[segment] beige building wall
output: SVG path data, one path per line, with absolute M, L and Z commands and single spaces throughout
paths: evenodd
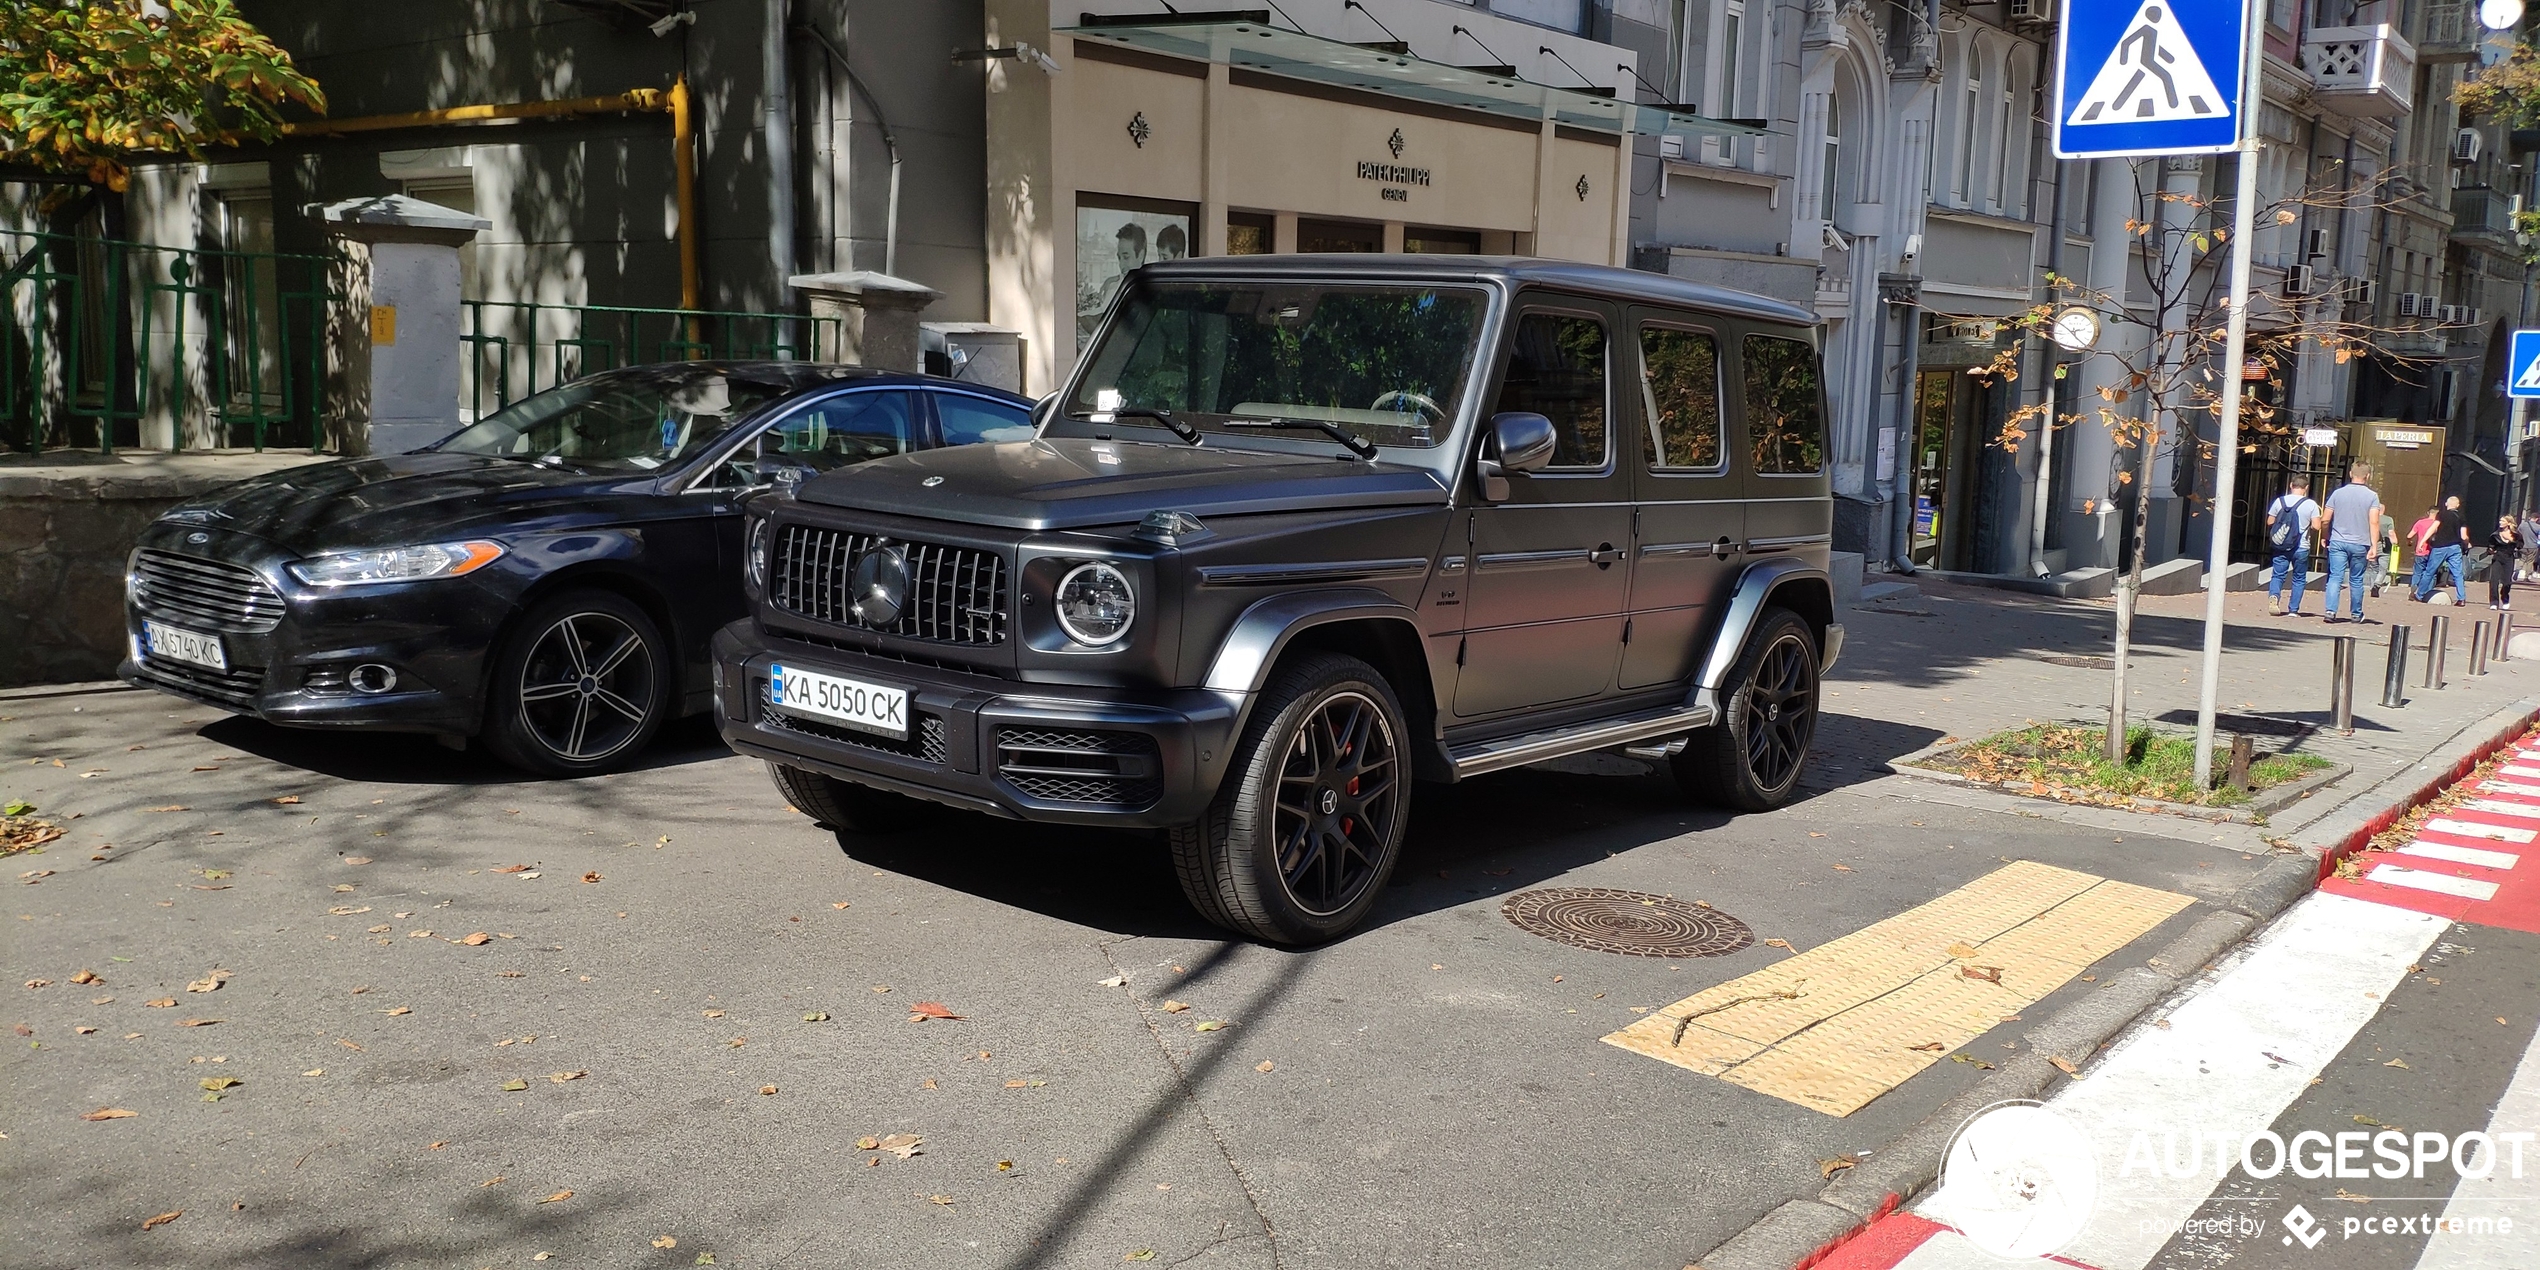
M 1021 41 L 1049 51 L 1062 69 L 1054 76 L 1011 60 L 992 61 L 987 90 L 989 321 L 1024 331 L 1026 393 L 1051 392 L 1077 356 L 1078 196 L 1096 205 L 1148 201 L 1182 205 L 1192 213 L 1192 255 L 1224 254 L 1229 214 L 1272 217 L 1271 249 L 1295 250 L 1299 218 L 1350 221 L 1377 227 L 1384 249 L 1401 250 L 1407 228 L 1471 231 L 1483 252 L 1532 254 L 1604 264 L 1624 264 L 1628 249 L 1627 144 L 1594 132 L 1437 109 L 1240 69 L 1169 58 L 1051 35 L 1048 0 L 986 0 L 989 45 Z M 1419 169 L 1424 180 L 1361 168 Z

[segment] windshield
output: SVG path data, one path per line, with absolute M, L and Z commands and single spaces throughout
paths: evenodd
M 1107 410 L 1163 410 L 1204 431 L 1237 431 L 1245 420 L 1316 421 L 1335 424 L 1380 445 L 1427 447 L 1442 443 L 1464 397 L 1484 322 L 1485 296 L 1481 290 L 1416 286 L 1149 281 L 1125 297 L 1078 380 L 1066 413 L 1082 418 Z
M 737 421 L 783 391 L 778 385 L 734 380 L 715 372 L 684 376 L 650 373 L 594 376 L 536 394 L 483 419 L 439 444 L 439 452 L 538 461 L 552 460 L 589 468 L 650 471 L 675 465 L 711 444 Z

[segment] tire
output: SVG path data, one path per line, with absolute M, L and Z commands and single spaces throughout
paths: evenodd
M 924 805 L 905 796 L 869 788 L 823 774 L 772 762 L 767 765 L 772 780 L 787 803 L 823 828 L 846 835 L 877 836 L 905 830 L 917 822 Z
M 1377 902 L 1399 857 L 1412 793 L 1403 711 L 1393 690 L 1373 667 L 1354 657 L 1317 653 L 1284 666 L 1272 677 L 1234 754 L 1226 787 L 1199 823 L 1174 829 L 1168 835 L 1177 873 L 1194 909 L 1209 922 L 1266 943 L 1303 946 L 1336 938 L 1357 926 Z
M 1697 801 L 1736 812 L 1766 812 L 1787 804 L 1798 785 L 1817 721 L 1819 702 L 1819 648 L 1810 626 L 1790 609 L 1768 608 L 1722 689 L 1724 716 L 1718 724 L 1693 733 L 1686 748 L 1669 761 L 1680 788 Z
M 500 759 L 519 769 L 550 777 L 583 777 L 623 768 L 654 738 L 671 712 L 680 667 L 670 642 L 641 607 L 612 592 L 582 589 L 543 600 L 515 625 L 496 654 L 481 739 Z

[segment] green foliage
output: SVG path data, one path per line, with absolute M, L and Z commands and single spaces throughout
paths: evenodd
M 325 100 L 316 83 L 297 70 L 288 54 L 239 15 L 231 0 L 171 0 L 147 5 L 130 0 L 0 0 L 0 135 L 0 163 L 84 176 L 89 182 L 121 191 L 128 182 L 127 159 L 144 154 L 180 154 L 201 160 L 206 149 L 274 139 L 281 134 L 281 106 L 294 102 L 323 113 Z
M 2104 797 L 2146 796 L 2168 801 L 2208 805 L 2230 805 L 2247 801 L 2248 794 L 2228 786 L 2198 790 L 2194 781 L 2195 742 L 2193 736 L 2164 734 L 2140 725 L 2127 731 L 2126 761 L 2121 766 L 2105 761 L 2105 728 L 2046 724 L 1999 733 L 1935 757 L 1930 765 L 1992 783 L 2030 783 L 2032 793 L 2072 796 L 2086 802 Z M 2249 769 L 2251 788 L 2261 790 L 2296 780 L 2330 765 L 2324 758 L 2296 752 L 2280 752 L 2258 756 Z M 2215 749 L 2212 769 L 2218 783 L 2228 766 L 2228 746 Z
M 2540 51 L 2527 42 L 2516 42 L 2506 60 L 2483 68 L 2454 88 L 2454 101 L 2465 115 L 2496 116 L 2518 129 L 2540 126 Z

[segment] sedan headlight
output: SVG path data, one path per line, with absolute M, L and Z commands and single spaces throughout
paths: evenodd
M 1072 639 L 1083 645 L 1099 647 L 1117 642 L 1129 630 L 1135 615 L 1135 597 L 1127 576 L 1109 563 L 1096 562 L 1079 565 L 1064 575 L 1054 593 L 1053 606 L 1059 626 Z
M 473 572 L 500 557 L 506 548 L 492 541 L 465 541 L 452 543 L 323 554 L 286 565 L 293 576 L 307 585 L 326 587 L 395 582 L 458 576 Z

